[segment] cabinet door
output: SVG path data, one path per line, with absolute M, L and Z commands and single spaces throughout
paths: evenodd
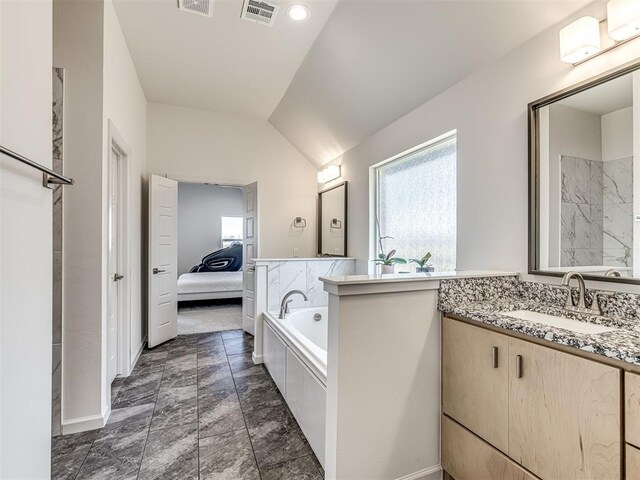
M 545 479 L 575 479 L 580 478 L 613 480 L 621 477 L 621 408 L 620 373 L 618 369 L 524 341 L 511 338 L 509 345 L 509 456 L 538 476 Z
M 443 412 L 499 449 L 506 453 L 508 446 L 508 367 L 507 363 L 508 353 L 508 337 L 491 331 L 455 320 L 445 318 L 443 324 L 443 380 L 442 384 Z
M 625 372 L 625 410 L 626 408 L 625 421 L 626 425 L 625 432 L 627 442 L 640 448 L 640 375 L 632 373 Z

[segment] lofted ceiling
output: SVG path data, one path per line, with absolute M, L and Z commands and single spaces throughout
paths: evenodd
M 129 48 L 148 101 L 198 108 L 268 120 L 315 165 L 321 165 L 337 157 L 369 136 L 440 93 L 492 60 L 496 59 L 582 8 L 589 2 L 580 0 L 303 0 L 312 12 L 308 21 L 297 24 L 286 17 L 286 8 L 297 0 L 281 1 L 278 17 L 273 28 L 239 19 L 243 0 L 213 0 L 214 10 L 212 19 L 178 11 L 177 0 L 113 0 Z
M 517 1 L 487 0 L 462 1 L 342 0 L 309 53 L 279 105 L 270 118 L 270 122 L 309 159 L 319 166 L 337 157 L 374 133 L 458 82 L 488 62 L 498 58 L 581 8 L 589 2 L 524 0 Z
M 240 19 L 243 0 L 213 0 L 213 16 L 206 17 L 179 10 L 177 0 L 114 0 L 114 5 L 141 83 L 148 101 L 210 110 L 267 119 L 279 102 L 308 51 L 333 10 L 337 0 L 304 0 L 313 13 L 305 23 L 292 22 L 286 15 L 286 7 L 294 1 L 282 1 L 274 26 L 266 26 Z

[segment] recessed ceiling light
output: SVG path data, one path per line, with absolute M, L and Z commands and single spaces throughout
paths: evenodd
M 300 4 L 293 4 L 288 8 L 287 13 L 290 19 L 297 21 L 304 21 L 308 19 L 310 15 L 310 9 L 304 5 Z

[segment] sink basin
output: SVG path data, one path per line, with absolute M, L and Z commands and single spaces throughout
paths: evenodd
M 536 312 L 527 310 L 520 310 L 516 311 L 504 311 L 499 314 L 517 319 L 521 319 L 537 323 L 567 330 L 578 333 L 587 334 L 598 334 L 617 330 L 614 328 L 596 324 L 579 321 L 561 317 Z

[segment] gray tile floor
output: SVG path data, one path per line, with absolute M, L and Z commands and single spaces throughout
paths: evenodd
M 238 330 L 192 335 L 183 335 L 157 348 L 144 351 L 131 375 L 124 379 L 117 378 L 112 387 L 112 412 L 105 428 L 72 435 L 54 437 L 52 448 L 52 479 L 203 479 L 314 480 L 323 478 L 324 473 L 300 429 L 264 367 L 254 365 L 251 359 L 254 338 Z

